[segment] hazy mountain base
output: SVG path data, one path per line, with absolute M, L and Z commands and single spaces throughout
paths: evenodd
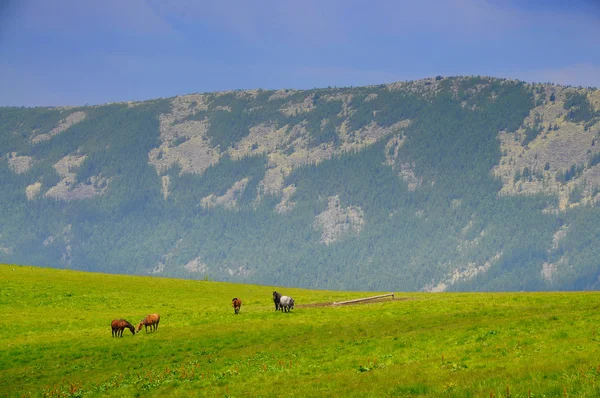
M 484 78 L 441 78 L 371 87 L 298 91 L 242 91 L 184 96 L 172 99 L 78 108 L 5 108 L 0 111 L 0 142 L 5 161 L 0 162 L 1 193 L 0 261 L 114 272 L 217 279 L 322 288 L 392 290 L 519 290 L 596 288 L 600 267 L 596 237 L 600 232 L 597 207 L 599 155 L 595 145 L 600 128 L 600 96 L 598 91 Z

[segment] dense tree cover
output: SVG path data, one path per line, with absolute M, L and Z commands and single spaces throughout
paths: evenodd
M 501 184 L 490 172 L 501 156 L 497 137 L 498 131 L 516 132 L 534 105 L 533 94 L 522 83 L 475 77 L 461 80 L 437 79 L 438 91 L 428 95 L 408 90 L 390 90 L 384 86 L 300 91 L 273 98 L 274 91 L 260 91 L 255 95 L 240 95 L 236 92 L 207 95 L 209 108 L 187 118 L 208 121 L 210 144 L 224 151 L 249 134 L 250 128 L 264 123 L 278 128 L 302 123 L 311 136 L 309 147 L 326 143 L 339 144 L 338 130 L 343 126 L 350 134 L 373 123 L 386 128 L 408 118 L 412 123 L 400 133 L 404 142 L 397 152 L 386 148 L 391 135 L 362 150 L 346 152 L 319 163 L 299 167 L 285 177 L 284 186 L 295 185 L 294 209 L 281 215 L 274 209 L 282 198 L 258 193 L 270 161 L 266 154 L 234 160 L 226 155 L 200 175 L 185 173 L 176 165 L 162 174 L 169 177 L 169 196 L 163 197 L 161 176 L 148 161 L 148 151 L 160 145 L 158 114 L 170 112 L 169 100 L 150 101 L 131 107 L 122 104 L 77 108 L 86 112 L 86 118 L 50 140 L 31 144 L 31 132 L 47 133 L 72 110 L 0 108 L 0 142 L 4 159 L 10 151 L 36 159 L 32 167 L 21 175 L 11 171 L 6 160 L 0 161 L 0 203 L 0 261 L 118 273 L 146 274 L 156 271 L 162 275 L 334 289 L 417 290 L 446 281 L 450 290 L 524 290 L 597 288 L 600 265 L 597 239 L 600 214 L 596 208 L 583 207 L 556 215 L 542 210 L 556 204 L 556 198 L 542 195 L 520 197 L 498 196 Z M 62 201 L 43 196 L 27 200 L 25 187 L 40 181 L 42 194 L 61 180 L 53 165 L 66 155 L 86 154 L 85 160 L 76 170 L 76 184 L 88 184 L 94 175 L 110 179 L 105 194 L 84 200 Z M 364 211 L 364 224 L 359 234 L 349 233 L 328 246 L 320 242 L 321 232 L 314 224 L 315 218 L 327 208 L 329 197 L 338 195 L 343 208 L 354 206 Z M 212 194 L 219 196 L 245 177 L 249 180 L 234 209 L 201 206 L 202 199 Z M 410 165 L 421 184 L 412 191 L 398 173 L 401 164 Z M 448 276 L 453 269 L 474 273 L 474 277 L 449 284 Z M 567 109 L 584 109 L 586 100 L 573 95 Z M 542 278 L 542 268 L 567 262 L 549 278 Z M 284 113 L 280 109 L 305 100 L 305 110 Z M 566 180 L 582 170 L 579 164 L 556 177 Z M 537 136 L 540 127 L 536 123 L 525 135 L 525 144 Z M 556 244 L 553 237 L 560 229 L 566 236 Z M 572 114 L 586 124 L 592 115 Z M 193 272 L 185 268 L 185 264 L 196 264 Z

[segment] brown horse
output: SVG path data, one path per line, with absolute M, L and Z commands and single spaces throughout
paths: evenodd
M 150 314 L 140 321 L 140 322 L 137 327 L 137 332 L 139 332 L 142 328 L 142 326 L 145 326 L 146 333 L 148 331 L 148 327 L 150 327 L 151 331 L 152 332 L 157 330 L 160 320 L 160 315 L 158 314 Z
M 232 301 L 232 305 L 234 309 L 235 314 L 238 314 L 240 310 L 242 303 L 241 299 L 237 298 L 233 298 Z
M 115 319 L 111 322 L 112 336 L 113 337 L 122 337 L 124 329 L 127 328 L 131 331 L 134 336 L 135 334 L 135 330 L 133 325 L 126 320 L 124 319 Z

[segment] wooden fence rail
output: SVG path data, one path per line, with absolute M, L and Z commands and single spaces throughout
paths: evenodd
M 355 303 L 365 301 L 381 298 L 388 297 L 392 297 L 393 300 L 394 298 L 394 293 L 391 293 L 387 294 L 381 295 L 351 300 L 337 302 L 333 302 L 333 305 L 339 305 Z

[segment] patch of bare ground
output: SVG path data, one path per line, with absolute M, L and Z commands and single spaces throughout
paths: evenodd
M 22 174 L 26 172 L 33 166 L 34 162 L 33 157 L 29 156 L 18 156 L 16 152 L 12 152 L 8 154 L 8 165 L 10 170 L 17 174 Z
M 595 194 L 600 186 L 600 165 L 589 166 L 589 159 L 600 151 L 600 147 L 596 146 L 597 139 L 600 134 L 600 122 L 585 129 L 584 123 L 574 123 L 566 118 L 568 111 L 563 108 L 566 94 L 577 89 L 545 85 L 543 89 L 546 95 L 536 93 L 543 103 L 533 109 L 516 132 L 501 131 L 498 136 L 503 155 L 492 171 L 494 175 L 502 180 L 503 186 L 499 194 L 504 195 L 528 195 L 540 193 L 554 195 L 558 198 L 559 204 L 557 209 L 548 209 L 548 211 L 561 211 L 571 207 L 583 204 L 595 204 L 598 200 Z M 573 166 L 580 167 L 582 172 L 566 181 L 558 177 Z M 536 137 L 524 145 L 526 128 L 536 128 L 540 130 Z M 570 194 L 576 188 L 582 193 L 576 197 Z M 594 92 L 589 92 L 590 102 L 592 98 L 599 96 Z M 547 99 L 554 93 L 555 101 Z
M 260 94 L 264 91 L 260 89 L 250 89 L 248 90 L 238 90 L 234 91 L 236 97 L 239 98 L 246 99 L 250 99 L 250 100 L 254 99 Z
M 75 124 L 80 122 L 84 120 L 86 116 L 85 112 L 81 111 L 77 111 L 70 114 L 64 119 L 61 120 L 50 132 L 33 136 L 31 140 L 33 144 L 50 139 L 54 136 L 59 134 L 63 132 Z
M 596 112 L 600 112 L 600 90 L 596 89 L 597 90 L 590 91 L 586 91 L 587 96 L 590 103 L 593 107 Z
M 237 202 L 243 193 L 249 181 L 248 177 L 234 183 L 227 191 L 224 195 L 220 196 L 216 196 L 215 194 L 211 194 L 201 200 L 200 204 L 205 208 L 209 208 L 217 206 L 221 206 L 225 208 L 230 209 L 237 207 Z
M 161 190 L 163 194 L 163 197 L 165 201 L 167 200 L 169 195 L 170 178 L 167 174 L 167 176 L 162 176 L 161 179 Z
M 277 213 L 281 214 L 290 211 L 294 208 L 296 203 L 290 200 L 296 191 L 295 185 L 291 185 L 283 189 L 282 197 L 281 201 L 277 204 L 275 209 Z
M 70 244 L 73 236 L 72 232 L 72 224 L 68 224 L 63 228 L 61 232 L 49 236 L 44 240 L 42 244 L 47 247 L 54 244 L 58 244 L 63 248 L 63 252 L 61 256 L 61 261 L 65 266 L 70 267 L 72 258 L 72 248 Z
M 2 253 L 7 255 L 12 254 L 13 250 L 11 247 L 5 246 L 1 246 L 0 244 L 0 253 Z M 2 238 L 2 234 L 0 234 L 0 239 Z
M 473 278 L 479 274 L 487 272 L 491 266 L 501 258 L 503 252 L 498 252 L 496 255 L 481 265 L 471 262 L 458 266 L 453 267 L 445 278 L 436 284 L 432 283 L 424 286 L 422 290 L 428 292 L 444 292 L 450 286 L 461 281 L 466 281 Z M 450 263 L 445 266 L 450 267 Z
M 390 139 L 386 145 L 386 149 L 385 153 L 386 159 L 386 163 L 391 166 L 408 186 L 409 191 L 414 191 L 421 186 L 423 182 L 423 178 L 416 175 L 414 170 L 415 166 L 415 162 L 402 162 L 399 157 L 399 152 L 405 140 L 405 136 L 395 136 Z M 408 126 L 409 122 L 405 125 Z
M 233 264 L 227 264 L 220 267 L 221 271 L 225 272 L 231 276 L 237 276 L 246 277 L 252 274 L 253 272 L 249 267 L 245 265 Z
M 309 112 L 315 108 L 314 104 L 315 96 L 314 94 L 310 94 L 301 101 L 297 102 L 293 102 L 291 101 L 285 104 L 280 110 L 284 115 L 289 116 L 293 116 L 297 115 L 301 113 L 305 113 Z
M 156 265 L 152 268 L 146 270 L 150 274 L 160 274 L 164 273 L 167 264 L 171 263 L 173 258 L 178 251 L 181 243 L 183 239 L 179 239 L 171 249 L 163 255 Z
M 288 89 L 282 89 L 275 91 L 268 99 L 268 101 L 271 101 L 279 99 L 284 99 L 296 93 L 297 92 L 296 90 Z
M 322 307 L 326 307 L 330 306 L 333 307 L 355 305 L 364 305 L 385 302 L 403 301 L 412 300 L 416 300 L 416 297 L 395 297 L 393 298 L 382 298 L 363 301 L 355 302 L 340 304 L 336 304 L 333 302 L 318 303 L 300 304 L 295 304 L 295 308 L 305 308 Z
M 165 141 L 157 148 L 152 149 L 149 153 L 149 163 L 156 167 L 157 174 L 161 175 L 174 165 L 177 164 L 181 167 L 181 173 L 194 173 L 201 174 L 209 167 L 215 164 L 219 161 L 221 155 L 219 149 L 211 147 L 209 140 L 206 134 L 208 126 L 206 122 L 200 121 L 187 121 L 176 125 L 172 125 L 166 128 L 175 136 L 188 138 L 179 144 L 175 139 L 171 141 Z
M 359 234 L 363 227 L 364 223 L 364 211 L 359 207 L 355 206 L 341 207 L 339 196 L 335 196 L 329 197 L 327 209 L 323 212 L 315 217 L 313 227 L 322 232 L 320 242 L 328 245 L 338 240 L 349 233 L 355 234 Z
M 552 281 L 559 268 L 560 267 L 564 266 L 566 263 L 566 258 L 562 258 L 558 261 L 554 263 L 546 262 L 542 263 L 542 268 L 540 272 L 541 277 L 546 280 L 548 281 Z
M 39 194 L 41 190 L 42 183 L 39 181 L 36 182 L 26 187 L 26 196 L 28 200 L 32 200 L 36 198 Z
M 370 93 L 365 97 L 364 101 L 367 102 L 371 101 L 377 98 L 378 94 L 376 93 Z
M 71 170 L 78 167 L 86 160 L 86 155 L 68 155 L 61 159 L 53 166 L 61 178 L 59 182 L 45 193 L 44 196 L 66 201 L 86 199 L 103 194 L 111 180 L 100 176 L 92 176 L 87 181 L 76 184 L 76 174 Z M 32 189 L 35 189 L 35 185 Z
M 208 103 L 207 96 L 202 94 L 192 94 L 175 97 L 171 102 L 171 110 L 169 114 L 164 116 L 172 122 L 179 121 L 200 111 L 204 111 L 208 110 Z
M 171 101 L 171 113 L 159 115 L 159 126 L 161 143 L 158 148 L 153 148 L 149 153 L 149 163 L 156 167 L 157 174 L 161 175 L 177 163 L 181 168 L 181 173 L 196 173 L 200 174 L 209 167 L 220 160 L 220 151 L 216 148 L 211 147 L 207 136 L 208 126 L 208 120 L 184 120 L 189 116 L 208 109 L 206 95 L 195 94 L 175 98 Z
M 154 165 L 159 175 L 163 174 L 173 165 L 178 164 L 181 168 L 181 173 L 194 173 L 201 174 L 210 166 L 216 164 L 225 152 L 233 159 L 238 159 L 248 156 L 266 154 L 268 163 L 264 178 L 258 185 L 257 201 L 265 194 L 283 195 L 285 179 L 294 168 L 308 164 L 315 164 L 347 151 L 358 150 L 372 144 L 386 135 L 398 132 L 410 124 L 408 119 L 389 127 L 381 127 L 374 123 L 355 131 L 348 131 L 346 122 L 337 129 L 340 140 L 338 145 L 331 144 L 311 145 L 311 135 L 307 130 L 305 124 L 287 125 L 280 128 L 265 123 L 251 127 L 248 134 L 233 146 L 223 150 L 211 146 L 207 134 L 209 126 L 209 120 L 184 120 L 199 111 L 208 109 L 208 99 L 201 94 L 174 98 L 170 113 L 159 115 L 161 145 L 149 152 L 149 163 Z M 290 101 L 280 108 L 281 112 L 288 115 L 311 111 L 314 107 L 314 95 L 312 94 L 299 101 Z M 349 104 L 352 96 L 346 93 L 324 97 L 326 101 L 340 100 L 346 105 L 342 110 L 342 116 L 348 116 L 351 111 Z M 233 93 L 237 96 L 253 98 L 261 92 L 260 90 L 239 91 L 218 93 L 217 96 Z M 271 99 L 286 97 L 296 92 L 281 90 L 272 94 Z M 281 209 L 288 208 L 282 205 Z
M 436 96 L 442 89 L 442 83 L 444 79 L 437 80 L 436 78 L 427 78 L 408 82 L 398 82 L 387 84 L 386 87 L 391 91 L 403 91 L 408 92 L 419 95 L 425 98 L 431 98 Z M 453 78 L 453 84 L 457 84 L 457 78 Z
M 291 126 L 287 125 L 278 129 L 274 125 L 262 124 L 251 128 L 249 135 L 245 137 L 233 148 L 228 149 L 229 155 L 234 159 L 259 154 L 266 154 L 268 161 L 265 176 L 259 185 L 259 191 L 265 194 L 283 195 L 284 181 L 294 168 L 310 164 L 317 164 L 334 156 L 353 150 L 359 150 L 372 144 L 387 135 L 399 132 L 410 124 L 410 120 L 404 120 L 389 127 L 384 128 L 374 123 L 352 132 L 348 132 L 346 123 L 342 124 L 338 130 L 338 135 L 341 142 L 337 145 L 326 143 L 316 146 L 311 146 L 311 136 L 303 123 Z
M 565 256 L 562 256 L 559 260 L 553 263 L 547 262 L 543 263 L 540 273 L 543 278 L 548 281 L 551 281 L 556 278 L 558 271 L 568 266 L 568 262 Z M 547 250 L 548 254 L 558 249 L 560 243 L 567 235 L 569 225 L 563 225 L 557 230 L 553 236 L 551 247 Z
M 208 265 L 202 261 L 200 257 L 198 257 L 185 264 L 184 267 L 188 272 L 193 273 L 206 273 L 208 269 Z

